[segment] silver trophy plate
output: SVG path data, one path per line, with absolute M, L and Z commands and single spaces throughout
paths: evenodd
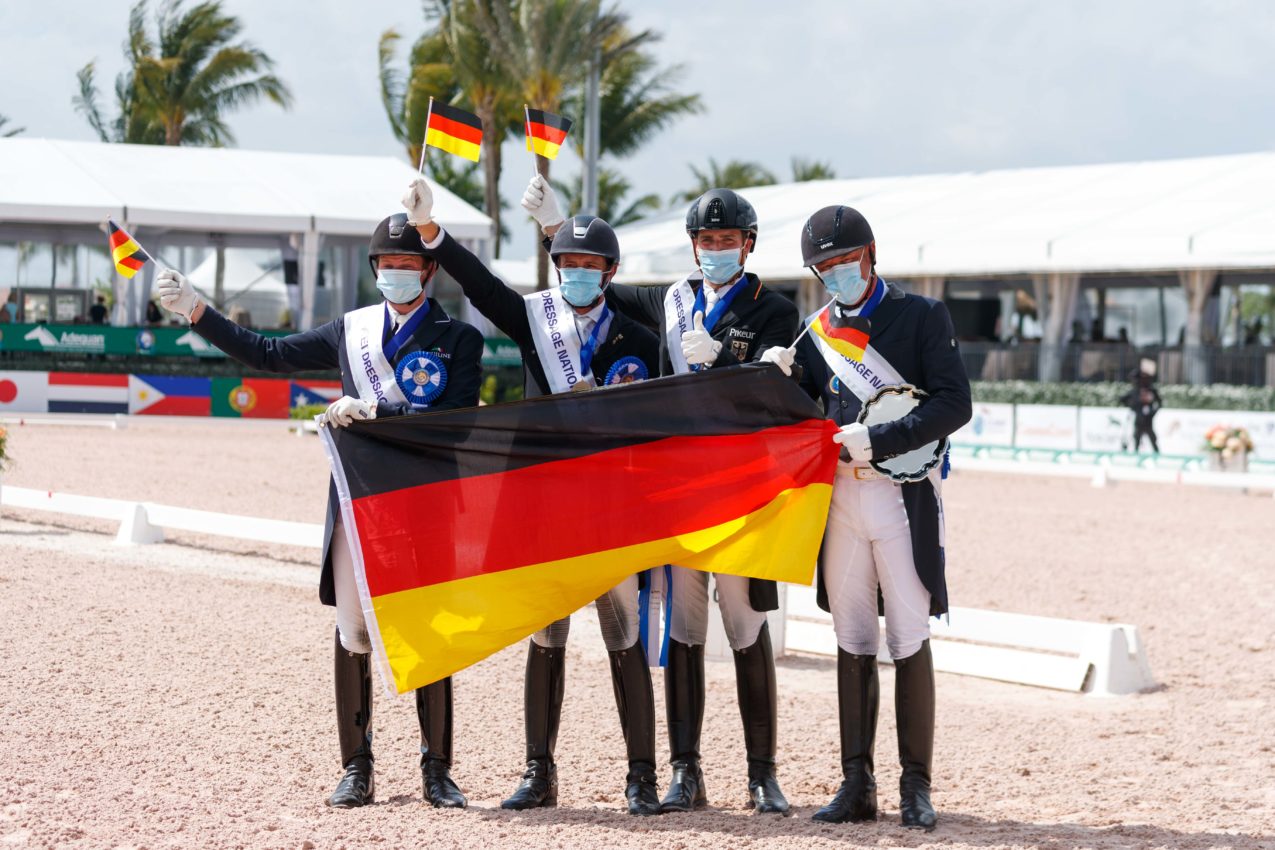
M 947 447 L 947 439 L 943 438 L 902 454 L 883 459 L 870 461 L 871 466 L 880 473 L 899 483 L 921 482 L 941 462 Z M 911 384 L 883 387 L 863 405 L 858 417 L 859 422 L 868 426 L 883 424 L 903 418 L 922 403 L 929 394 Z

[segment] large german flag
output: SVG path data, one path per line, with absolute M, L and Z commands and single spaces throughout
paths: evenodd
M 108 240 L 113 262 L 117 272 L 127 279 L 131 279 L 151 258 L 129 234 L 108 218 Z
M 794 382 L 767 366 L 748 365 L 582 393 L 544 397 L 516 403 L 357 423 L 348 429 L 321 429 L 332 465 L 373 644 L 400 693 L 417 688 L 469 666 L 588 603 L 629 575 L 665 563 L 752 577 L 808 584 L 811 580 L 828 510 L 838 448 L 831 440 L 835 428 Z
M 525 130 L 527 150 L 552 160 L 556 158 L 573 122 L 565 117 L 541 110 L 526 108 L 526 126 Z
M 432 146 L 473 161 L 477 162 L 480 156 L 482 136 L 482 123 L 478 116 L 460 109 L 433 101 L 428 121 L 425 142 L 427 146 Z

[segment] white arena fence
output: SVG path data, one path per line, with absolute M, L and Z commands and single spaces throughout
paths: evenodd
M 932 621 L 932 647 L 937 670 L 1042 687 L 1097 694 L 1120 694 L 1137 692 L 1154 684 L 1137 630 L 1134 626 L 1091 623 L 972 609 L 953 609 L 948 622 Z M 174 530 L 313 548 L 322 546 L 322 525 L 227 514 L 141 502 L 59 493 L 4 485 L 0 489 L 0 506 L 119 522 L 115 543 L 129 545 L 163 542 L 166 531 Z M 830 616 L 816 607 L 814 588 L 780 585 L 780 608 L 769 615 L 774 653 L 797 652 L 836 656 L 836 646 Z M 720 661 L 732 658 L 713 592 L 706 656 Z

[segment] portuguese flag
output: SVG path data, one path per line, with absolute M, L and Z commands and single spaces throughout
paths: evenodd
M 552 160 L 557 158 L 561 146 L 570 130 L 572 123 L 570 119 L 545 111 L 525 107 L 526 119 L 525 131 L 527 150 Z
M 129 234 L 108 218 L 108 241 L 113 261 L 116 271 L 126 279 L 131 279 L 151 258 Z
M 836 428 L 794 382 L 766 366 L 745 365 L 576 394 L 548 396 L 515 403 L 354 423 L 349 429 L 321 429 L 336 483 L 365 613 L 379 664 L 400 693 L 437 681 L 518 641 L 588 603 L 629 575 L 667 563 L 737 575 L 810 584 L 822 538 L 838 451 L 831 438 Z
M 430 111 L 427 124 L 425 145 L 435 147 L 461 157 L 477 162 L 480 156 L 483 126 L 480 119 L 474 114 L 448 105 L 435 102 L 431 100 Z

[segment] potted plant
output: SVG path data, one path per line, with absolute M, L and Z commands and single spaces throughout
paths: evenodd
M 1212 427 L 1205 434 L 1205 449 L 1209 455 L 1211 469 L 1228 472 L 1247 472 L 1247 456 L 1255 447 L 1246 428 L 1219 424 Z

